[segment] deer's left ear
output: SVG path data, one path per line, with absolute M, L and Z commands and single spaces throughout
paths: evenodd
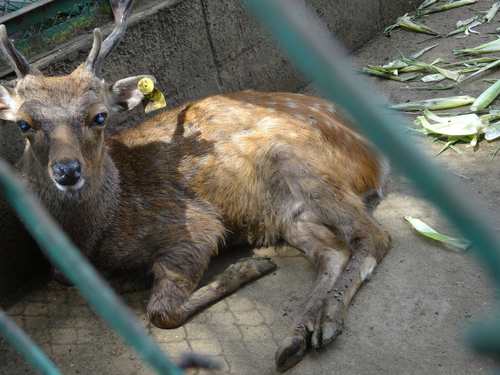
M 123 112 L 131 109 L 141 102 L 144 96 L 138 89 L 138 84 L 141 79 L 147 78 L 156 83 L 156 79 L 152 76 L 146 75 L 140 75 L 142 76 L 129 77 L 116 82 L 110 86 L 107 96 L 107 100 L 112 109 L 115 113 Z
M 17 97 L 16 91 L 10 88 L 0 85 L 0 118 L 6 120 L 13 121 L 17 121 L 16 114 L 20 104 L 16 101 Z

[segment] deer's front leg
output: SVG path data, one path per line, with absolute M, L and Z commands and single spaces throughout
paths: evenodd
M 276 268 L 276 264 L 266 258 L 251 257 L 253 258 L 244 258 L 229 267 L 209 284 L 192 293 L 202 274 L 203 270 L 208 262 L 202 264 L 192 264 L 194 271 L 184 272 L 178 267 L 162 260 L 158 261 L 154 267 L 155 277 L 147 310 L 150 321 L 159 328 L 173 328 L 178 326 L 195 313 L 215 302 L 234 292 L 242 285 Z

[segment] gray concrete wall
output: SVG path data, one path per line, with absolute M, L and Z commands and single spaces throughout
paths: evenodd
M 143 74 L 152 74 L 158 79 L 157 87 L 164 93 L 169 108 L 203 96 L 246 89 L 253 89 L 261 91 L 298 91 L 307 83 L 279 50 L 273 41 L 240 6 L 236 0 L 167 0 L 159 2 L 141 2 L 133 11 L 124 41 L 103 65 L 103 78 L 110 82 L 128 76 Z M 306 0 L 349 50 L 354 51 L 379 33 L 399 16 L 412 9 L 412 4 L 407 0 Z M 29 236 L 23 231 L 22 226 L 0 198 L 0 301 L 44 269 L 44 262 Z M 46 75 L 63 75 L 69 73 L 85 60 L 91 47 L 92 40 L 90 30 L 88 35 L 83 35 L 61 46 L 44 58 L 35 57 L 29 60 Z M 13 163 L 22 151 L 23 140 L 14 124 L 0 124 L 0 156 Z M 121 129 L 139 123 L 148 117 L 139 107 L 112 119 L 109 126 L 114 129 Z M 111 28 L 107 26 L 101 29 L 106 36 Z M 3 79 L 15 78 L 11 74 Z

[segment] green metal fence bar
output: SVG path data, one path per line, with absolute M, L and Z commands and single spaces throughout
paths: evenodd
M 489 225 L 484 216 L 469 199 L 463 199 L 455 184 L 451 182 L 451 176 L 435 166 L 411 145 L 409 141 L 400 135 L 394 123 L 396 115 L 391 116 L 381 110 L 381 106 L 366 94 L 365 85 L 359 82 L 354 75 L 348 74 L 346 67 L 349 63 L 342 46 L 330 37 L 328 32 L 317 16 L 307 11 L 304 5 L 292 0 L 241 0 L 264 24 L 272 33 L 279 43 L 305 73 L 319 84 L 328 96 L 339 104 L 356 120 L 362 130 L 391 160 L 398 168 L 411 178 L 422 194 L 443 211 L 450 220 L 474 245 L 473 249 L 491 272 L 496 282 L 500 285 L 500 241 L 498 236 Z M 469 338 L 476 349 L 500 352 L 500 318 L 483 324 L 482 328 L 472 332 Z
M 33 236 L 51 259 L 59 268 L 77 287 L 81 293 L 114 330 L 120 334 L 139 354 L 146 361 L 160 374 L 166 374 L 179 375 L 184 373 L 181 369 L 170 362 L 164 353 L 158 346 L 146 333 L 125 304 L 120 300 L 107 284 L 69 240 L 38 202 L 17 179 L 9 166 L 4 161 L 0 159 L 0 190 L 10 202 Z
M 29 363 L 43 374 L 48 375 L 62 375 L 59 371 L 46 355 L 39 348 L 24 331 L 17 326 L 1 309 L 0 311 L 0 331 L 11 344 L 27 359 Z
M 349 112 L 364 132 L 381 150 L 387 154 L 395 165 L 412 179 L 421 192 L 445 213 L 464 235 L 474 243 L 474 249 L 500 285 L 500 241 L 483 217 L 477 213 L 476 208 L 470 200 L 463 200 L 455 185 L 446 179 L 441 169 L 434 167 L 404 138 L 396 131 L 397 127 L 386 125 L 394 122 L 394 117 L 382 112 L 377 104 L 363 92 L 363 87 L 354 76 L 346 74 L 344 66 L 348 63 L 342 48 L 334 40 L 327 38 L 328 33 L 317 18 L 304 10 L 302 6 L 293 0 L 241 0 L 253 11 L 274 34 L 284 48 L 307 74 L 320 84 L 327 94 Z M 0 188 L 11 202 L 34 236 L 54 262 L 68 277 L 111 326 L 122 335 L 157 372 L 163 374 L 182 374 L 181 370 L 170 363 L 162 351 L 135 321 L 134 317 L 85 259 L 61 232 L 53 221 L 43 210 L 38 203 L 15 178 L 6 163 L 0 160 Z M 484 324 L 470 335 L 471 341 L 478 350 L 500 352 L 500 318 Z

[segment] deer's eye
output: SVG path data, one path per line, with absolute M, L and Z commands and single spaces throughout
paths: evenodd
M 107 114 L 105 113 L 99 113 L 94 117 L 92 121 L 91 126 L 101 126 L 105 125 Z
M 27 132 L 34 129 L 25 121 L 21 120 L 17 122 L 17 123 L 22 132 Z

